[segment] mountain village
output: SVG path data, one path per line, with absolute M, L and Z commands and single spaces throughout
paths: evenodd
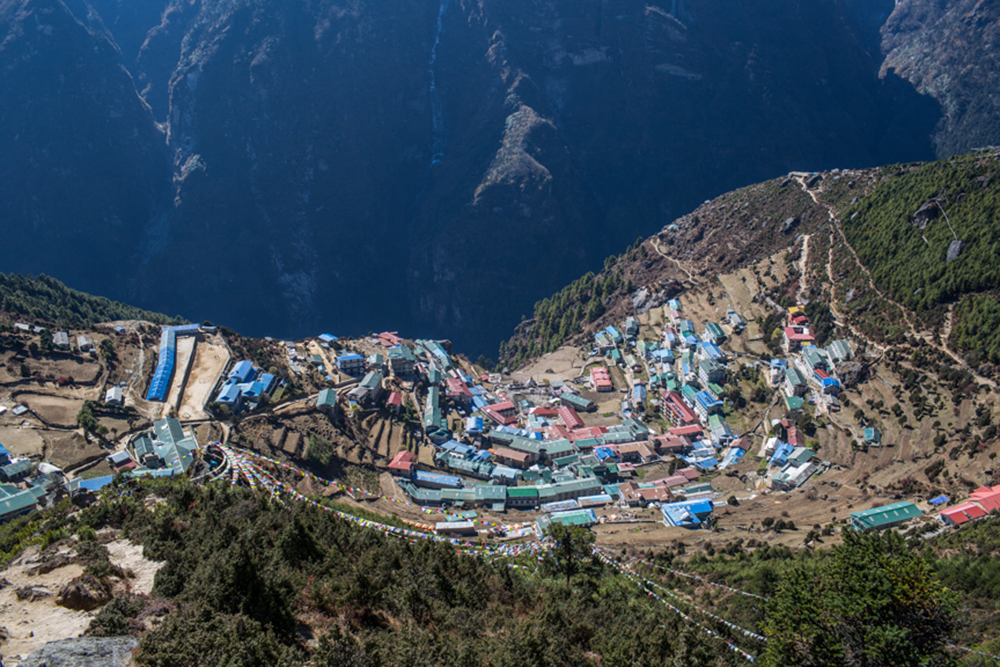
M 351 340 L 327 334 L 295 343 L 265 339 L 261 344 L 286 361 L 286 372 L 234 357 L 222 331 L 208 323 L 162 327 L 154 367 L 143 356 L 122 382 L 108 383 L 98 410 L 148 418 L 148 427 L 110 441 L 103 462 L 109 474 L 72 474 L 36 456 L 20 456 L 0 448 L 0 511 L 4 520 L 52 503 L 61 496 L 88 497 L 113 481 L 115 475 L 217 477 L 227 463 L 217 456 L 205 456 L 206 446 L 229 437 L 230 429 L 217 424 L 306 407 L 342 429 L 369 416 L 379 424 L 378 440 L 387 422 L 400 424 L 370 464 L 383 479 L 356 501 L 385 497 L 444 519 L 416 524 L 445 536 L 516 538 L 545 531 L 552 522 L 583 526 L 661 523 L 665 528 L 715 529 L 719 513 L 739 515 L 744 505 L 816 487 L 825 472 L 838 465 L 824 459 L 805 432 L 813 414 L 840 412 L 842 372 L 853 372 L 856 349 L 847 339 L 817 345 L 802 303 L 785 308 L 770 300 L 765 306 L 782 315 L 781 355 L 765 360 L 728 349 L 730 338 L 744 334 L 748 320 L 731 308 L 719 322 L 688 320 L 680 300 L 671 299 L 660 310 L 601 329 L 562 379 L 483 371 L 451 351 L 447 341 L 405 340 L 393 331 Z M 937 507 L 938 529 L 981 518 L 1000 505 L 1000 487 L 983 486 L 957 504 L 943 496 L 886 503 L 873 500 L 844 519 L 857 529 L 879 529 L 906 524 Z M 76 336 L 77 350 L 69 351 L 70 333 L 18 322 L 13 328 L 17 336 L 49 338 L 52 348 L 92 359 L 111 354 L 118 338 L 134 337 L 139 323 L 120 323 Z M 739 377 L 763 378 L 771 391 L 770 402 L 755 424 L 735 417 Z M 0 408 L 23 429 L 34 428 L 31 417 L 47 422 L 37 397 Z M 281 443 L 271 451 L 308 463 L 310 445 Z M 862 428 L 864 448 L 886 446 L 878 427 Z M 286 394 L 295 384 L 312 390 L 292 396 Z

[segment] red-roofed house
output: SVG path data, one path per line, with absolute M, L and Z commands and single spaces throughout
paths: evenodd
M 634 463 L 645 463 L 653 460 L 657 458 L 656 454 L 647 442 L 633 442 L 614 446 L 612 447 L 617 450 L 622 461 Z
M 394 457 L 388 466 L 391 474 L 399 476 L 411 477 L 414 467 L 414 456 L 412 452 L 406 450 L 402 450 Z
M 808 328 L 800 326 L 789 326 L 783 328 L 783 343 L 786 353 L 796 352 L 805 343 L 813 344 L 816 340 L 810 333 Z
M 591 438 L 595 438 L 603 434 L 608 432 L 607 428 L 602 426 L 591 427 L 579 428 L 572 431 L 566 436 L 571 442 Z
M 566 426 L 560 425 L 550 425 L 545 428 L 546 440 L 555 440 L 563 438 L 569 439 L 572 433 Z
M 652 502 L 667 502 L 672 499 L 672 495 L 667 487 L 663 486 L 658 486 L 650 488 L 640 488 L 636 482 L 627 482 L 618 486 L 623 499 L 631 506 Z
M 398 392 L 392 392 L 389 397 L 386 404 L 389 410 L 397 414 L 401 411 L 402 405 L 402 395 Z
M 676 435 L 670 432 L 666 434 L 652 437 L 651 439 L 655 448 L 661 455 L 667 453 L 679 453 L 691 447 L 690 441 L 685 437 Z
M 540 406 L 529 409 L 529 414 L 541 417 L 553 417 L 558 416 L 558 412 L 554 409 L 549 407 Z
M 978 504 L 987 512 L 1000 509 L 1000 485 L 993 487 L 984 486 L 974 490 L 969 499 L 969 500 Z
M 672 435 L 685 437 L 697 435 L 703 432 L 702 426 L 698 423 L 689 425 L 672 428 L 667 432 Z
M 793 447 L 805 447 L 805 438 L 796 426 L 789 426 L 787 430 L 787 443 Z
M 689 480 L 694 480 L 699 478 L 701 474 L 696 468 L 692 467 L 686 467 L 676 471 L 676 474 L 682 475 Z
M 675 474 L 671 476 L 650 482 L 655 485 L 670 488 L 681 486 L 688 484 L 690 480 L 683 475 Z
M 462 380 L 451 377 L 445 378 L 446 392 L 446 396 L 451 399 L 467 405 L 472 401 L 472 395 L 469 389 Z
M 685 402 L 679 393 L 672 391 L 667 391 L 662 393 L 664 408 L 664 412 L 670 421 L 675 426 L 681 426 L 698 422 L 697 416 L 694 412 Z
M 560 416 L 567 428 L 572 430 L 586 426 L 583 421 L 572 407 L 567 406 L 563 406 L 557 409 Z
M 512 424 L 517 422 L 516 414 L 517 410 L 515 405 L 509 401 L 486 406 L 483 411 L 489 418 L 498 424 L 503 426 Z
M 595 366 L 590 369 L 590 376 L 592 385 L 595 391 L 600 392 L 609 392 L 613 390 L 613 384 L 608 369 L 604 366 Z
M 987 512 L 981 507 L 974 503 L 968 502 L 957 506 L 941 511 L 940 515 L 943 522 L 947 525 L 960 525 L 968 521 L 986 516 Z
M 401 344 L 402 342 L 401 338 L 397 334 L 399 332 L 385 332 L 378 334 L 378 341 L 385 347 L 393 347 Z

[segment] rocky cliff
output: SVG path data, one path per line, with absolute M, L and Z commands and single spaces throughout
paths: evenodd
M 288 0 L 141 0 L 0 0 L 0 146 L 0 217 L 9 222 L 0 260 L 7 270 L 49 273 L 92 291 L 193 318 L 211 318 L 253 333 L 294 336 L 329 328 L 348 333 L 392 326 L 420 336 L 448 331 L 461 350 L 490 350 L 537 298 L 552 292 L 637 236 L 659 229 L 709 196 L 783 172 L 926 158 L 952 146 L 982 104 L 953 102 L 944 76 L 959 76 L 972 54 L 995 53 L 977 13 L 936 11 L 935 31 L 945 23 L 973 44 L 966 50 L 900 67 L 909 49 L 926 48 L 913 1 L 894 7 L 848 0 L 775 0 L 765 3 L 602 0 L 403 0 L 390 9 L 356 0 L 303 3 Z M 933 70 L 935 85 L 919 73 Z

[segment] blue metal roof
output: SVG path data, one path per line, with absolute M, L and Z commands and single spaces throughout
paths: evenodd
M 242 360 L 236 364 L 229 374 L 229 377 L 237 379 L 238 382 L 243 383 L 251 381 L 255 374 L 253 364 L 250 360 Z
M 460 481 L 459 477 L 430 472 L 417 470 L 414 474 L 414 480 L 437 484 L 444 486 L 460 487 Z
M 230 404 L 234 403 L 239 399 L 241 394 L 239 386 L 233 383 L 224 385 L 217 398 L 218 403 Z

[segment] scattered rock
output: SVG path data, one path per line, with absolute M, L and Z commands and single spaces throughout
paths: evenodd
M 66 639 L 50 642 L 20 663 L 20 667 L 129 667 L 134 664 L 131 652 L 138 644 L 138 640 L 131 637 L 105 638 L 85 638 Z
M 55 570 L 66 566 L 76 562 L 75 558 L 69 555 L 61 553 L 55 554 L 43 554 L 41 563 L 27 570 L 27 574 L 34 576 L 47 574 Z
M 813 188 L 820 183 L 823 179 L 822 175 L 818 174 L 814 174 L 805 181 L 805 186 L 809 189 Z
M 56 604 L 70 609 L 88 611 L 104 605 L 111 599 L 110 592 L 102 582 L 92 575 L 85 574 L 70 581 L 60 592 L 56 599 Z
M 796 226 L 800 223 L 799 218 L 795 217 L 790 217 L 784 221 L 782 228 L 782 233 L 788 233 Z
M 35 586 L 26 586 L 15 589 L 15 594 L 19 601 L 29 601 L 33 602 L 47 597 L 51 595 L 51 593 L 43 587 Z
M 856 288 L 851 288 L 845 296 L 845 304 L 849 304 L 855 297 Z
M 958 258 L 966 245 L 965 240 L 954 240 L 950 245 L 947 254 L 947 261 L 952 262 Z

